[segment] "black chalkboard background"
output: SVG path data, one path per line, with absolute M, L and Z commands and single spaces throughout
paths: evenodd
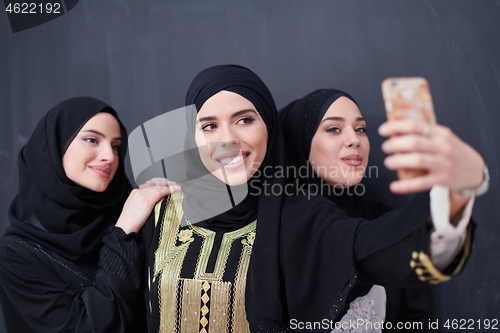
M 279 108 L 317 88 L 339 88 L 355 96 L 368 123 L 372 150 L 370 164 L 379 166 L 378 179 L 368 179 L 370 193 L 397 207 L 406 201 L 408 197 L 392 195 L 387 188 L 395 174 L 384 169 L 382 162 L 384 156 L 380 149 L 382 141 L 376 130 L 385 117 L 380 88 L 381 80 L 391 76 L 425 76 L 431 85 L 438 122 L 449 127 L 484 156 L 491 173 L 491 188 L 488 194 L 476 200 L 473 217 L 477 225 L 472 255 L 463 272 L 451 282 L 430 288 L 433 295 L 434 317 L 440 320 L 441 332 L 446 332 L 442 325 L 446 319 L 500 319 L 500 202 L 499 198 L 500 114 L 500 1 L 432 0 L 382 0 L 374 1 L 352 0 L 272 0 L 207 1 L 161 0 L 82 0 L 70 12 L 48 23 L 13 34 L 5 12 L 0 13 L 0 232 L 8 226 L 7 210 L 17 190 L 17 156 L 39 120 L 52 106 L 69 97 L 84 95 L 100 98 L 116 108 L 129 131 L 155 116 L 182 106 L 187 88 L 194 75 L 207 66 L 224 63 L 241 64 L 254 70 L 267 84 L 274 95 Z

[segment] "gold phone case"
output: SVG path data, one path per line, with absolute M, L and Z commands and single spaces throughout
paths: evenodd
M 419 77 L 410 77 L 406 78 L 387 78 L 382 83 L 382 92 L 385 105 L 387 120 L 410 119 L 418 119 L 430 122 L 431 124 L 435 124 L 436 120 L 429 85 L 426 79 Z M 400 180 L 426 175 L 426 171 L 415 169 L 401 169 L 397 171 Z

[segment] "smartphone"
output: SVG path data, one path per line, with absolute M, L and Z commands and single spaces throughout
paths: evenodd
M 434 125 L 436 121 L 429 85 L 426 79 L 421 77 L 405 77 L 401 78 L 387 78 L 382 83 L 382 92 L 385 105 L 387 120 L 412 119 L 417 119 L 426 121 Z M 399 179 L 403 180 L 421 176 L 426 174 L 426 170 L 410 169 L 401 169 L 397 171 Z

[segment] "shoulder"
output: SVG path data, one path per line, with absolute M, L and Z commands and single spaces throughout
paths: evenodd
M 43 248 L 35 242 L 19 236 L 3 236 L 0 241 L 0 267 L 2 281 L 10 281 L 16 284 L 31 281 L 35 281 L 47 277 L 51 270 L 47 256 L 43 254 Z
M 167 207 L 179 209 L 182 209 L 182 204 L 184 197 L 184 193 L 180 192 L 176 192 L 172 194 L 162 198 L 156 203 L 154 209 L 155 213 L 159 212 L 167 208 Z
M 345 212 L 339 208 L 330 200 L 321 196 L 309 196 L 299 195 L 297 196 L 290 196 L 285 198 L 281 215 L 282 219 L 282 227 L 287 226 L 282 230 L 286 233 L 293 233 L 293 229 L 297 233 L 306 234 L 323 233 L 329 233 L 334 230 L 339 233 L 344 232 L 351 233 L 363 219 L 361 218 L 351 218 Z
M 2 266 L 8 263 L 30 263 L 34 259 L 39 257 L 38 252 L 36 249 L 37 244 L 25 238 L 18 236 L 11 235 L 7 236 L 3 236 L 0 240 L 0 263 Z
M 338 214 L 345 215 L 345 213 L 340 209 L 331 201 L 323 196 L 317 195 L 296 195 L 292 196 L 286 196 L 283 203 L 282 216 L 300 216 L 307 215 L 315 214 L 325 215 Z

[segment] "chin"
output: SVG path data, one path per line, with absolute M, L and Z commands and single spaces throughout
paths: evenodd
M 339 188 L 346 188 L 354 186 L 360 183 L 362 179 L 362 178 L 342 179 L 341 180 L 337 179 L 325 179 L 323 178 L 328 184 L 334 187 Z
M 245 184 L 247 181 L 247 177 L 246 172 L 242 171 L 242 172 L 237 174 L 229 175 L 226 174 L 227 178 L 227 182 L 226 182 L 223 180 L 227 185 L 231 186 L 235 186 Z
M 214 172 L 211 173 L 222 182 L 230 186 L 234 186 L 239 185 L 246 183 L 246 174 L 245 170 L 233 170 L 233 172 L 229 173 L 226 170 L 225 177 L 221 170 L 218 170 Z
M 352 178 L 354 179 L 349 179 L 346 181 L 346 185 L 343 186 L 347 187 L 351 187 L 356 185 L 360 183 L 362 179 L 363 178 Z
M 88 187 L 87 188 L 95 192 L 104 192 L 107 188 L 109 184 L 99 184 L 101 185 L 96 185 Z

